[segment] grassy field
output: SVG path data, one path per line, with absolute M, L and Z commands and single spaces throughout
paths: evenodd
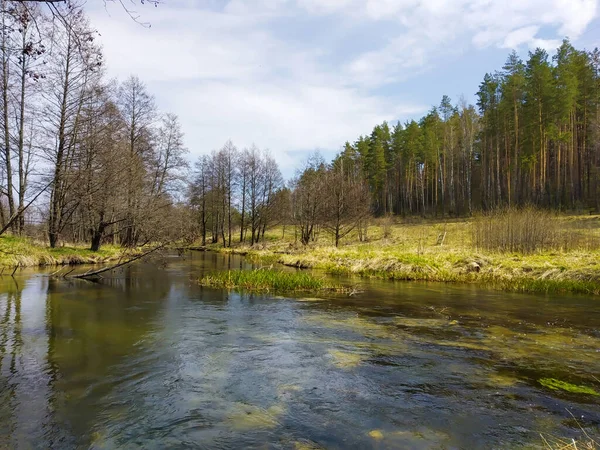
M 375 220 L 369 228 L 366 242 L 358 242 L 357 236 L 348 236 L 337 249 L 333 244 L 331 237 L 323 232 L 316 242 L 304 247 L 295 241 L 294 230 L 292 226 L 274 228 L 268 232 L 264 242 L 251 247 L 239 244 L 228 250 L 216 245 L 209 247 L 217 251 L 240 253 L 270 263 L 275 262 L 294 267 L 320 269 L 332 274 L 340 274 L 387 279 L 477 283 L 508 291 L 551 293 L 567 292 L 600 295 L 600 215 L 590 216 L 558 216 L 554 219 L 561 233 L 568 237 L 564 248 L 545 249 L 525 254 L 479 248 L 474 243 L 474 222 L 481 219 L 448 221 L 444 223 L 421 220 L 409 222 L 389 219 Z
M 0 267 L 22 267 L 56 265 L 83 264 L 89 264 L 100 263 L 116 259 L 123 255 L 123 250 L 115 246 L 102 246 L 99 252 L 91 252 L 88 247 L 78 246 L 66 246 L 53 249 L 49 248 L 46 244 L 38 243 L 26 238 L 5 235 L 0 237 Z

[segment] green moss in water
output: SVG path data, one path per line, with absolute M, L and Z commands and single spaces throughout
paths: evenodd
M 243 403 L 235 403 L 231 412 L 228 417 L 228 422 L 231 428 L 236 430 L 247 431 L 261 429 L 269 429 L 274 428 L 279 425 L 278 419 L 284 414 L 285 410 L 283 406 L 275 405 L 267 409 L 263 409 L 256 406 Z
M 593 389 L 589 387 L 576 385 L 562 381 L 552 378 L 543 378 L 537 381 L 543 386 L 553 390 L 560 390 L 572 393 L 579 394 L 585 394 L 589 395 L 600 396 L 600 393 Z
M 333 363 L 336 367 L 344 369 L 348 369 L 353 368 L 359 365 L 362 360 L 362 356 L 359 354 L 347 352 L 336 350 L 329 350 L 329 354 L 333 359 Z

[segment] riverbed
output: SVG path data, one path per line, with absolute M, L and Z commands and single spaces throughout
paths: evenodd
M 239 256 L 193 252 L 125 267 L 96 282 L 47 276 L 47 271 L 25 270 L 0 278 L 0 448 L 53 448 L 142 449 L 187 448 L 359 449 L 410 448 L 543 448 L 543 437 L 581 438 L 583 429 L 598 437 L 600 422 L 600 301 L 592 297 L 518 295 L 470 286 L 343 279 L 336 281 L 359 286 L 355 295 L 297 296 L 260 295 L 201 288 L 195 280 L 213 270 L 249 269 L 253 265 Z

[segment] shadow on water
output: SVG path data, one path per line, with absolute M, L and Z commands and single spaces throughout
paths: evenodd
M 466 286 L 350 280 L 361 284 L 364 292 L 354 297 L 292 298 L 245 294 L 200 288 L 195 281 L 207 271 L 252 268 L 252 264 L 239 256 L 192 252 L 183 258 L 168 257 L 165 264 L 139 263 L 115 272 L 98 283 L 49 278 L 33 271 L 0 279 L 0 442 L 11 448 L 413 448 L 536 448 L 540 443 L 539 432 L 576 438 L 580 432 L 569 410 L 586 429 L 596 433 L 600 422 L 600 380 L 600 306 L 595 299 L 514 295 Z

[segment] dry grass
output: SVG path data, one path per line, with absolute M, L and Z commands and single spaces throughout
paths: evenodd
M 472 242 L 477 220 L 456 219 L 442 223 L 425 220 L 402 221 L 388 218 L 373 221 L 368 232 L 369 240 L 360 243 L 357 235 L 349 235 L 337 249 L 327 234 L 322 234 L 320 240 L 305 247 L 295 242 L 293 229 L 287 228 L 285 240 L 279 227 L 268 232 L 264 243 L 251 247 L 244 245 L 224 250 L 216 245 L 214 250 L 240 253 L 269 264 L 280 263 L 293 267 L 320 269 L 330 273 L 389 279 L 479 283 L 504 290 L 523 292 L 556 293 L 569 292 L 596 295 L 600 295 L 600 244 L 600 216 L 555 216 L 559 228 L 572 236 L 571 242 L 576 243 L 560 249 L 540 250 L 528 253 L 511 252 L 479 248 Z M 443 245 L 438 244 L 443 236 Z
M 5 235 L 0 237 L 0 266 L 5 267 L 20 267 L 43 266 L 85 264 L 91 264 L 100 263 L 116 259 L 123 255 L 123 250 L 115 246 L 103 246 L 99 252 L 92 252 L 87 248 L 80 246 L 66 246 L 52 249 L 41 243 L 37 243 L 27 238 L 16 237 L 16 236 Z
M 527 254 L 552 250 L 561 251 L 567 251 L 585 249 L 600 249 L 600 240 L 590 231 L 591 227 L 585 232 L 578 230 L 570 223 L 555 213 L 530 207 L 518 209 L 502 209 L 484 215 L 476 219 L 473 224 L 473 243 L 476 248 L 493 251 Z
M 600 448 L 600 446 L 597 442 L 590 438 L 585 438 L 587 439 L 577 441 L 573 439 L 569 440 L 558 438 L 553 437 L 549 437 L 542 435 L 542 439 L 546 448 L 550 450 L 596 450 Z
M 541 433 L 541 438 L 546 448 L 550 450 L 596 450 L 600 449 L 600 443 L 589 434 L 579 423 L 571 411 L 567 409 L 567 410 L 573 419 L 577 424 L 583 436 L 580 440 L 559 438 L 552 436 L 546 436 Z

